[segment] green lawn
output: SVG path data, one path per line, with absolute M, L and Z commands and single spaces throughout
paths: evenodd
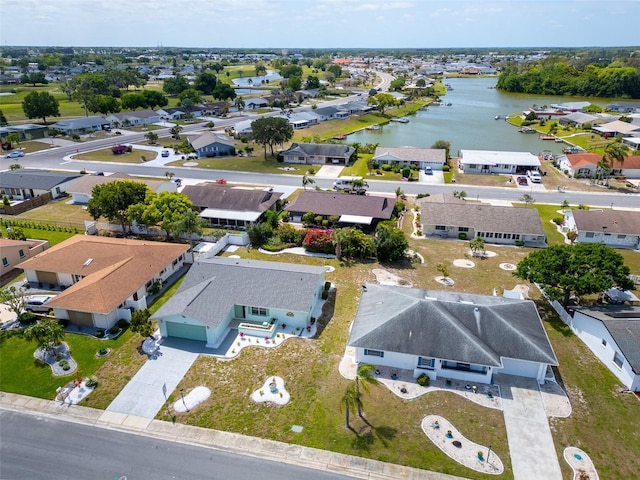
M 158 153 L 152 150 L 148 150 L 141 148 L 134 148 L 132 152 L 119 155 L 114 155 L 111 150 L 111 148 L 102 149 L 74 155 L 71 157 L 78 160 L 123 163 L 141 163 L 145 160 L 141 159 L 144 155 L 146 161 L 153 160 L 157 157 Z
M 2 214 L 3 224 L 5 228 L 0 228 L 2 235 L 6 238 L 7 234 L 6 229 L 6 222 L 9 221 L 12 226 L 17 226 L 21 228 L 25 234 L 27 238 L 36 239 L 47 240 L 51 246 L 58 244 L 76 234 L 84 232 L 84 227 L 71 222 L 67 226 L 64 222 L 60 222 L 57 226 L 47 223 L 41 223 L 37 221 L 24 220 L 20 217 L 10 217 Z

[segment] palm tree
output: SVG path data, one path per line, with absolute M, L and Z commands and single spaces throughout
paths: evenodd
M 375 366 L 372 364 L 363 364 L 358 367 L 354 381 L 355 385 L 355 401 L 360 418 L 363 418 L 361 395 L 361 390 L 365 393 L 369 393 L 371 385 L 376 385 L 379 383 L 375 375 Z
M 211 130 L 215 127 L 215 123 L 213 121 L 209 121 L 208 123 L 207 121 L 206 127 L 210 129 Z
M 350 421 L 350 411 L 356 408 L 357 404 L 357 397 L 355 389 L 355 384 L 350 382 L 341 400 L 341 405 L 345 411 L 345 427 L 351 430 Z
M 239 112 L 240 112 L 244 109 L 245 105 L 245 102 L 242 96 L 237 96 L 234 101 L 234 105 L 238 111 Z
M 166 176 L 169 181 L 175 176 L 175 173 L 170 171 L 165 171 L 164 175 Z
M 609 163 L 604 156 L 597 162 L 596 177 L 597 183 L 601 183 L 600 181 L 604 178 L 608 178 L 610 172 L 610 168 Z
M 302 179 L 302 184 L 304 188 L 305 192 L 308 185 L 311 185 L 316 183 L 314 179 L 310 177 L 305 174 Z
M 190 250 L 193 251 L 193 234 L 201 234 L 207 222 L 193 210 L 188 210 L 183 216 L 183 218 L 177 223 L 176 228 L 178 233 L 186 233 L 190 244 Z
M 27 341 L 35 341 L 38 345 L 38 347 L 43 349 L 46 351 L 53 351 L 54 346 L 60 343 L 64 339 L 65 335 L 64 327 L 55 320 L 50 318 L 46 318 L 31 326 L 24 331 L 24 336 Z
M 155 144 L 158 139 L 158 135 L 152 131 L 149 131 L 145 136 L 145 137 L 151 145 Z
M 610 170 L 613 171 L 616 162 L 620 164 L 620 169 L 622 169 L 625 159 L 630 149 L 619 140 L 609 144 L 605 147 L 603 159 L 605 159 L 609 162 Z M 608 184 L 608 177 L 607 178 L 607 186 Z
M 404 192 L 401 187 L 399 187 L 395 190 L 396 200 L 398 200 L 404 196 Z
M 170 129 L 170 132 L 174 138 L 179 140 L 180 138 L 180 132 L 182 132 L 183 128 L 183 127 L 179 125 L 176 125 Z
M 480 237 L 476 237 L 469 241 L 469 247 L 471 250 L 474 257 L 479 252 L 484 252 L 485 248 L 485 240 Z

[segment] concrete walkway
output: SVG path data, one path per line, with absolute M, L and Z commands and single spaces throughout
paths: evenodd
M 205 343 L 185 340 L 171 346 L 163 343 L 128 383 L 108 407 L 106 411 L 153 419 L 165 404 L 165 398 L 162 385 L 166 385 L 166 393 L 167 397 L 171 394 L 195 361 L 200 353 L 204 350 Z
M 535 379 L 505 375 L 495 375 L 495 382 L 500 385 L 504 416 L 513 471 L 515 480 L 562 480 L 562 475 L 558 458 L 539 389 Z

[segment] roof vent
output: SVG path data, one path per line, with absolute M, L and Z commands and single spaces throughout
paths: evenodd
M 479 312 L 479 308 L 477 307 L 475 307 L 474 310 L 475 312 Z
M 93 259 L 94 258 L 89 258 L 83 263 L 83 267 L 87 267 L 88 266 L 92 263 Z
M 438 299 L 435 297 L 425 296 L 424 299 L 427 300 L 432 300 L 434 301 Z
M 472 305 L 475 303 L 471 301 L 461 300 L 460 301 L 461 304 Z

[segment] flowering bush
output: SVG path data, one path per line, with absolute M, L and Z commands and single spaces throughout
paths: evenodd
M 312 252 L 332 254 L 335 253 L 335 248 L 332 242 L 332 230 L 309 229 L 303 241 L 303 246 L 307 251 Z

